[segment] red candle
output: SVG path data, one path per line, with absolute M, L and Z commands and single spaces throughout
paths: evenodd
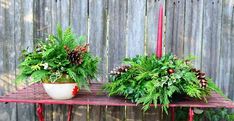
M 162 31 L 163 27 L 162 29 L 163 25 L 163 6 L 161 5 L 160 4 L 160 8 L 158 22 L 158 28 L 157 41 L 156 56 L 159 58 L 163 57 L 162 56 L 162 35 L 163 29 Z

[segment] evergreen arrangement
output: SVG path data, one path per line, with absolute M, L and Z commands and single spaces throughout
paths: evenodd
M 192 58 L 179 59 L 171 54 L 163 55 L 159 60 L 155 55 L 147 56 L 137 56 L 133 58 L 128 58 L 124 59 L 124 65 L 116 68 L 112 71 L 110 73 L 109 83 L 105 84 L 104 89 L 108 92 L 110 96 L 116 95 L 120 95 L 124 96 L 128 99 L 139 104 L 143 104 L 143 108 L 145 112 L 149 108 L 151 104 L 154 104 L 155 108 L 157 107 L 157 104 L 162 104 L 165 112 L 167 112 L 168 106 L 172 101 L 177 101 L 174 99 L 182 99 L 182 97 L 187 97 L 194 98 L 206 101 L 206 97 L 210 95 L 211 91 L 215 91 L 221 94 L 222 93 L 212 80 L 205 76 L 205 74 L 199 70 L 194 68 L 191 62 Z
M 26 81 L 24 80 L 29 80 L 33 82 L 56 83 L 63 83 L 76 82 L 79 87 L 86 87 L 88 90 L 88 80 L 95 78 L 95 74 L 97 73 L 98 58 L 93 56 L 90 52 L 87 51 L 89 45 L 85 41 L 84 37 L 76 38 L 72 31 L 70 27 L 63 31 L 60 25 L 58 25 L 57 30 L 57 35 L 49 35 L 45 41 L 41 41 L 35 48 L 32 53 L 25 50 L 22 51 L 21 62 L 19 66 L 20 72 L 16 79 L 17 82 Z

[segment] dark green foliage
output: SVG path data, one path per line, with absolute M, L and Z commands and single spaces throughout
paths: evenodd
M 205 89 L 200 86 L 200 82 L 196 76 L 195 72 L 192 71 L 193 68 L 188 59 L 182 60 L 183 59 L 178 59 L 172 55 L 169 54 L 164 56 L 160 59 L 157 59 L 155 55 L 149 56 L 137 56 L 133 58 L 126 58 L 123 63 L 130 66 L 127 72 L 125 72 L 119 75 L 110 75 L 110 82 L 105 85 L 104 88 L 109 94 L 110 96 L 115 95 L 122 95 L 129 99 L 138 104 L 143 104 L 143 108 L 145 111 L 149 108 L 150 104 L 155 104 L 155 107 L 157 107 L 156 103 L 163 104 L 163 108 L 166 113 L 169 105 L 168 104 L 175 100 L 172 99 L 180 99 L 183 95 L 188 96 L 194 98 L 200 99 L 206 101 L 206 97 L 210 94 L 211 90 L 219 89 L 215 85 L 210 79 L 206 78 L 208 85 Z
M 193 110 L 198 110 L 199 114 L 195 111 L 194 116 L 194 121 L 234 121 L 234 114 L 229 112 L 228 113 L 228 109 L 222 108 L 215 109 L 213 108 L 206 108 L 202 109 L 195 109 Z M 176 117 L 175 121 L 186 121 L 188 120 L 188 116 L 189 108 L 176 108 L 176 112 L 175 119 Z
M 49 35 L 46 41 L 41 41 L 32 52 L 27 52 L 25 49 L 22 53 L 21 62 L 19 66 L 20 72 L 17 78 L 17 82 L 24 81 L 28 79 L 34 82 L 48 82 L 52 83 L 59 82 L 76 82 L 79 87 L 88 87 L 88 80 L 94 78 L 97 71 L 98 58 L 91 55 L 91 53 L 86 51 L 88 49 L 83 37 L 81 37 L 78 40 L 72 32 L 70 27 L 63 32 L 61 26 L 57 26 L 57 35 Z M 79 65 L 73 63 L 68 59 L 69 55 L 67 48 L 68 48 L 72 51 L 76 51 L 75 48 L 81 48 L 85 50 L 85 51 L 79 51 L 81 61 L 80 61 Z

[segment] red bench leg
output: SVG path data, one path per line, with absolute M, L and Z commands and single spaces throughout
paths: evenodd
M 194 115 L 193 108 L 191 106 L 189 109 L 189 121 L 193 121 Z
M 39 121 L 44 121 L 43 111 L 43 107 L 41 103 L 39 103 L 37 109 L 37 114 Z
M 73 105 L 68 105 L 68 116 L 67 121 L 71 121 L 72 111 Z
M 174 107 L 171 107 L 171 121 L 175 121 L 175 111 Z

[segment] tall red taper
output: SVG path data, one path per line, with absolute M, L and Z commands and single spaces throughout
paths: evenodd
M 160 5 L 159 15 L 158 22 L 158 27 L 157 42 L 156 55 L 159 59 L 160 58 L 162 57 L 162 39 L 163 25 L 163 7 L 164 6 Z

